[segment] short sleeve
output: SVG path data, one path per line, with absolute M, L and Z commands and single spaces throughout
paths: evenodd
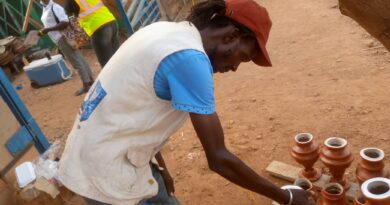
M 60 22 L 69 22 L 68 16 L 66 14 L 64 9 L 60 5 L 56 4 L 53 5 L 53 9 L 55 13 L 55 14 Z
M 207 56 L 202 52 L 194 50 L 185 50 L 187 51 L 176 53 L 172 56 L 167 57 L 170 62 L 166 62 L 169 68 L 164 71 L 167 80 L 171 99 L 171 104 L 174 109 L 186 112 L 201 114 L 211 114 L 215 112 L 213 70 L 211 64 Z

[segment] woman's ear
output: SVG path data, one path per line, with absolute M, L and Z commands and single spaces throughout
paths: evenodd
M 233 26 L 232 25 L 231 29 L 226 30 L 226 31 L 223 35 L 223 43 L 230 43 L 234 41 L 239 39 L 240 35 L 240 33 L 239 29 Z

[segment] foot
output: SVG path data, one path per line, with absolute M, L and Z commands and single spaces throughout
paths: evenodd
M 82 87 L 82 88 L 76 91 L 75 95 L 78 96 L 79 96 L 88 92 L 89 88 L 90 87 Z

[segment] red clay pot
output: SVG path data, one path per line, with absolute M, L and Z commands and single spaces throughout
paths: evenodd
M 329 183 L 328 185 L 327 183 L 321 191 L 321 205 L 349 205 L 349 204 L 345 196 L 345 192 L 343 186 L 337 183 Z
M 293 142 L 290 153 L 293 158 L 300 164 L 305 167 L 299 172 L 299 177 L 309 179 L 310 181 L 314 181 L 318 180 L 321 176 L 321 170 L 314 168 L 313 167 L 314 163 L 318 160 L 320 151 L 319 149 L 319 145 L 314 141 L 314 138 L 312 134 L 308 133 L 301 133 L 297 135 L 296 135 Z
M 345 170 L 350 166 L 353 160 L 352 154 L 347 146 L 347 140 L 340 138 L 336 137 L 332 137 L 325 140 L 324 146 L 321 150 L 320 157 L 321 160 L 329 170 L 331 174 L 330 182 L 335 182 L 341 184 L 346 191 L 350 188 L 350 184 L 344 177 Z
M 311 181 L 305 178 L 299 178 L 295 180 L 293 185 L 297 186 L 303 189 L 304 190 L 309 191 L 313 194 L 311 198 L 315 201 L 317 201 L 318 197 L 318 195 L 315 189 L 315 188 L 311 182 Z
M 361 189 L 362 192 L 366 200 L 366 201 L 365 205 L 390 205 L 390 179 L 385 178 L 381 177 L 376 177 L 378 178 L 373 178 L 366 181 L 362 184 Z
M 357 167 L 356 171 L 356 175 L 359 185 L 362 185 L 363 182 L 369 179 L 377 177 L 383 177 L 387 178 L 389 176 L 389 172 L 388 171 L 384 169 L 385 165 L 383 160 L 385 155 L 383 151 L 381 149 L 375 148 L 365 148 L 360 151 L 360 155 L 361 159 Z
M 295 180 L 293 185 L 300 187 L 304 190 L 309 191 L 310 191 L 314 190 L 313 183 L 312 185 L 311 181 L 305 178 L 299 178 Z
M 365 198 L 362 196 L 358 196 L 358 198 L 357 196 L 353 202 L 353 205 L 364 205 L 365 203 Z

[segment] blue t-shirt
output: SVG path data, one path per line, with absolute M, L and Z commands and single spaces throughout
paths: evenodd
M 214 90 L 213 79 L 213 69 L 208 57 L 202 52 L 195 50 L 182 50 L 168 56 L 162 60 L 157 69 L 154 78 L 154 87 L 156 95 L 161 99 L 170 101 L 173 108 L 181 111 L 202 114 L 211 114 L 215 112 Z

